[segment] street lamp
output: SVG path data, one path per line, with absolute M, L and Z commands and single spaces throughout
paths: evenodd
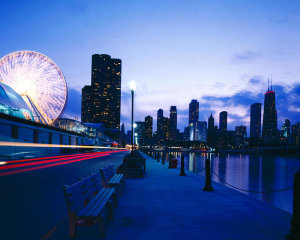
M 131 150 L 133 153 L 133 143 L 134 139 L 133 130 L 133 124 L 134 108 L 134 92 L 136 88 L 136 85 L 134 81 L 132 81 L 129 83 L 130 91 L 131 89 L 132 101 L 132 112 L 131 131 L 132 129 L 131 134 L 132 132 L 131 141 L 132 148 Z

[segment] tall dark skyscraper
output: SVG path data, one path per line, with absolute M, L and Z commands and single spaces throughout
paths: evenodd
M 196 100 L 192 100 L 189 105 L 189 124 L 197 122 L 199 119 L 199 102 Z
M 82 122 L 87 123 L 103 123 L 105 127 L 108 132 L 117 132 L 120 128 L 120 115 L 121 93 L 121 59 L 112 59 L 109 55 L 101 54 L 103 55 L 96 54 L 92 56 L 91 86 L 85 86 L 82 90 L 82 101 L 81 118 Z M 115 138 L 115 134 L 112 134 L 112 137 Z
M 120 137 L 120 141 L 119 143 L 121 147 L 125 147 L 126 145 L 126 137 L 124 123 L 121 125 Z
M 160 108 L 157 112 L 157 130 L 158 134 L 160 132 L 162 132 L 163 126 L 163 110 L 161 109 Z
M 169 130 L 170 123 L 170 119 L 166 117 L 163 117 L 163 141 L 169 140 L 170 133 Z
M 145 143 L 145 122 L 140 121 L 136 121 L 138 122 L 135 122 L 136 126 L 134 132 L 135 144 L 139 146 L 143 146 Z
M 246 126 L 244 126 L 240 125 L 242 126 L 237 126 L 235 127 L 236 143 L 236 147 L 242 148 L 243 146 L 244 148 L 245 140 L 247 137 L 247 133 Z
M 161 109 L 160 108 L 157 112 L 157 124 L 156 139 L 158 144 L 161 144 L 164 140 L 163 135 L 164 135 L 163 131 L 164 125 L 164 121 L 163 110 Z
M 146 118 L 145 116 L 145 139 L 146 143 L 149 143 L 152 138 L 153 126 L 153 118 L 151 116 L 147 116 Z
M 250 114 L 250 138 L 257 138 L 261 137 L 261 103 L 255 103 L 251 105 Z
M 214 144 L 215 139 L 216 141 L 215 136 L 214 120 L 214 119 L 212 115 L 212 112 L 209 118 L 208 117 L 208 122 L 207 137 L 207 143 L 211 146 L 215 145 Z
M 287 119 L 285 119 L 285 121 L 281 128 L 281 137 L 289 138 L 291 134 L 291 122 Z
M 236 126 L 235 129 L 236 136 L 239 138 L 246 138 L 247 136 L 247 131 L 246 126 L 242 126 L 243 125 L 239 126 Z
M 267 142 L 272 141 L 276 138 L 277 134 L 277 113 L 275 103 L 275 91 L 272 91 L 272 86 L 270 91 L 269 89 L 265 94 L 264 105 L 263 121 L 262 136 Z
M 177 110 L 176 106 L 171 106 L 170 111 L 170 125 L 169 129 L 170 133 L 170 140 L 174 141 L 177 140 Z
M 220 114 L 219 119 L 219 129 L 222 130 L 227 130 L 227 113 L 226 111 L 222 111 Z
M 212 115 L 212 112 L 210 116 L 208 119 L 208 130 L 213 130 L 214 128 L 214 119 Z

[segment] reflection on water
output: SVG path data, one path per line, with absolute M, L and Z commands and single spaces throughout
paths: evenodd
M 185 165 L 188 170 L 198 173 L 204 176 L 205 159 L 211 159 L 211 167 L 214 172 L 227 182 L 238 188 L 254 191 L 270 191 L 293 186 L 293 182 L 294 174 L 298 171 L 300 171 L 300 158 L 288 156 L 288 157 L 265 155 L 223 154 L 199 153 L 191 153 L 186 155 L 185 156 Z M 291 190 L 272 193 L 253 193 L 243 192 L 243 193 L 273 205 L 286 211 L 292 213 L 293 199 L 293 191 Z M 217 182 L 223 183 L 218 177 L 212 174 L 212 179 Z M 180 159 L 180 155 L 174 154 L 177 159 Z

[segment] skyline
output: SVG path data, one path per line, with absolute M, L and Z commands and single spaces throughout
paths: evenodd
M 284 2 L 274 1 L 271 6 L 267 1 L 245 1 L 241 4 L 228 1 L 222 3 L 198 1 L 163 1 L 145 1 L 141 4 L 136 1 L 105 3 L 101 1 L 90 1 L 86 3 L 78 1 L 63 3 L 54 1 L 50 3 L 30 1 L 25 5 L 17 4 L 13 2 L 3 4 L 0 19 L 5 23 L 1 43 L 1 57 L 11 52 L 24 49 L 38 51 L 50 57 L 63 71 L 69 87 L 69 101 L 64 117 L 80 117 L 80 108 L 81 88 L 90 83 L 91 77 L 90 71 L 92 54 L 107 54 L 122 59 L 122 90 L 121 123 L 125 122 L 126 131 L 130 122 L 130 92 L 128 86 L 130 79 L 137 82 L 135 118 L 137 122 L 149 114 L 156 122 L 156 111 L 162 107 L 165 116 L 169 115 L 169 106 L 177 105 L 178 117 L 178 126 L 181 131 L 188 123 L 188 104 L 193 98 L 200 102 L 199 120 L 206 121 L 212 111 L 217 124 L 220 111 L 228 111 L 228 129 L 233 129 L 237 125 L 246 125 L 249 133 L 250 105 L 256 102 L 263 103 L 264 94 L 267 89 L 267 78 L 273 76 L 273 88 L 276 93 L 276 106 L 278 113 L 278 129 L 287 117 L 293 123 L 299 120 L 300 105 L 299 101 L 300 87 L 300 71 L 297 64 L 300 54 L 300 48 L 297 40 L 300 35 L 299 21 L 300 4 L 295 1 Z M 5 21 L 8 17 L 12 21 Z

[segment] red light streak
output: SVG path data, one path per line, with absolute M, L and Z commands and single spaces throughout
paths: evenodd
M 27 163 L 23 163 L 10 165 L 0 166 L 0 170 L 5 170 L 15 168 L 25 167 L 29 166 L 45 164 L 53 162 L 57 162 L 62 161 L 74 159 L 79 157 L 77 156 L 72 156 L 74 157 L 69 157 L 61 158 L 46 160 L 31 162 Z M 96 155 L 94 154 L 92 155 L 93 157 L 97 157 L 103 155 L 109 155 L 109 153 L 101 153 Z M 85 157 L 91 156 L 90 154 L 89 154 Z
M 46 159 L 61 158 L 76 156 L 80 157 L 81 156 L 89 155 L 94 154 L 103 153 L 101 152 L 98 152 L 94 153 L 84 153 L 78 154 L 64 155 L 60 155 L 49 157 L 36 158 L 26 159 L 18 160 L 8 161 L 6 162 L 7 164 L 14 163 L 30 161 L 34 161 Z
M 32 159 L 28 159 L 12 161 L 11 161 L 7 163 L 17 162 L 32 161 L 36 161 L 34 162 L 17 164 L 2 166 L 1 165 L 0 170 L 4 170 L 14 168 L 25 167 L 35 165 L 45 164 L 47 165 L 45 165 L 28 168 L 11 171 L 2 173 L 0 173 L 0 176 L 3 176 L 15 174 L 24 172 L 37 170 L 52 167 L 68 164 L 81 161 L 99 157 L 107 156 L 113 153 L 122 152 L 127 150 L 117 150 L 119 151 L 114 151 L 100 152 L 92 153 L 76 154 L 76 156 L 72 155 L 65 155 L 49 157 Z M 37 161 L 42 159 L 47 159 L 49 160 Z M 59 159 L 54 159 L 52 158 L 57 158 L 60 157 Z M 85 156 L 86 157 L 81 157 L 81 156 Z M 48 163 L 52 163 L 51 164 L 47 164 Z M 78 158 L 80 159 L 75 159 Z
M 10 172 L 0 173 L 0 176 L 3 176 L 15 174 L 30 171 L 37 170 L 51 167 L 63 165 L 76 162 L 82 161 L 94 158 L 99 157 L 110 155 L 111 154 L 104 154 L 100 156 L 91 156 L 84 158 L 73 160 L 61 162 L 49 164 L 35 167 L 23 169 L 11 171 Z

